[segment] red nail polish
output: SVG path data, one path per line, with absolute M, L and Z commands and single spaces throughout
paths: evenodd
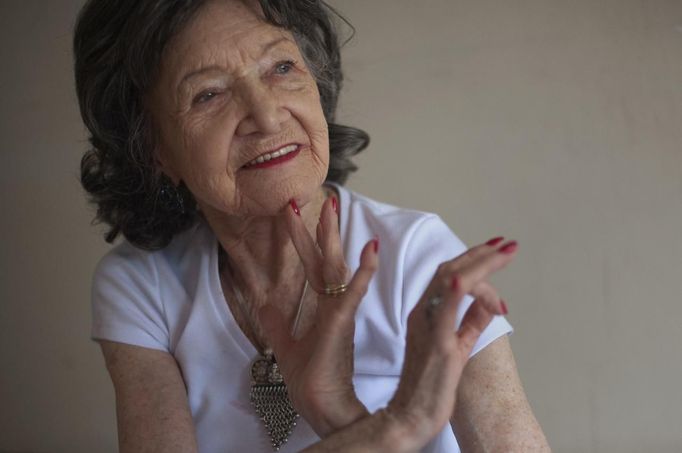
M 508 314 L 508 308 L 505 302 L 501 299 L 500 303 L 502 311 L 503 314 L 506 315 Z
M 486 241 L 486 245 L 491 246 L 495 246 L 499 244 L 500 242 L 504 240 L 504 237 L 497 237 L 492 239 L 490 239 L 487 243 Z
M 456 291 L 459 289 L 459 280 L 457 276 L 455 274 L 452 278 L 451 283 L 451 290 Z
M 299 216 L 300 216 L 300 211 L 294 199 L 291 199 L 290 202 L 290 204 L 295 213 Z
M 334 212 L 338 214 L 338 206 L 336 197 L 333 196 L 332 199 L 332 205 Z
M 510 254 L 514 252 L 517 248 L 518 245 L 516 241 L 511 241 L 501 247 L 498 251 L 505 254 Z
M 379 241 L 378 237 L 376 237 L 373 239 L 374 251 L 376 253 L 378 253 L 379 247 Z

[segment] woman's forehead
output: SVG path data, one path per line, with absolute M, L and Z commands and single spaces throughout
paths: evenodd
M 231 63 L 238 64 L 241 59 L 258 56 L 271 42 L 280 41 L 282 37 L 292 37 L 288 32 L 265 21 L 257 2 L 243 2 L 239 0 L 210 0 L 201 8 L 184 28 L 170 40 L 164 52 L 162 63 L 162 72 L 169 70 L 173 73 L 184 70 L 193 70 L 210 63 L 227 65 Z

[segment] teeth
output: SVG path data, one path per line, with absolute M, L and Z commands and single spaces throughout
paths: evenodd
M 268 161 L 272 159 L 280 157 L 290 153 L 298 149 L 298 145 L 289 145 L 276 151 L 262 155 L 246 164 L 246 166 L 249 166 Z

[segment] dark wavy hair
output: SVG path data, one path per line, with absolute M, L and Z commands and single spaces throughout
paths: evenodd
M 183 183 L 175 189 L 155 163 L 153 155 L 154 137 L 149 113 L 145 108 L 143 97 L 157 77 L 162 53 L 166 44 L 193 16 L 206 0 L 88 0 L 78 15 L 74 38 L 75 80 L 81 114 L 89 133 L 90 148 L 81 159 L 81 183 L 98 209 L 93 223 L 105 223 L 110 227 L 105 236 L 106 242 L 113 242 L 120 233 L 136 247 L 153 251 L 165 247 L 175 235 L 192 226 L 199 219 L 195 199 Z M 368 146 L 369 137 L 363 130 L 333 123 L 343 77 L 338 38 L 332 16 L 350 24 L 322 0 L 258 0 L 268 22 L 292 32 L 303 55 L 317 82 L 323 111 L 329 127 L 330 162 L 327 180 L 343 184 L 350 173 L 357 169 L 350 158 Z

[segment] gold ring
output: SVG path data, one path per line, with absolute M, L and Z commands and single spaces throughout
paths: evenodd
M 348 288 L 347 284 L 344 283 L 340 284 L 326 284 L 324 290 L 324 294 L 332 297 L 336 297 L 341 295 L 345 293 Z

